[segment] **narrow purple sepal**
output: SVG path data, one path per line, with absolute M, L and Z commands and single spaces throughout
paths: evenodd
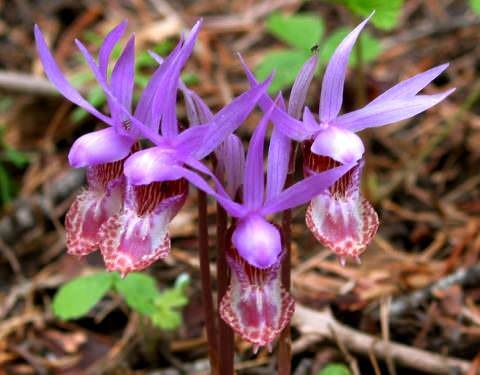
M 75 168 L 79 168 L 87 166 L 92 166 L 100 164 L 109 163 L 120 160 L 126 157 L 130 152 L 135 140 L 118 134 L 112 127 L 88 133 L 78 138 L 74 143 L 69 151 L 68 158 L 70 165 Z
M 260 208 L 263 202 L 264 192 L 265 188 L 263 159 L 265 135 L 272 111 L 277 106 L 275 101 L 270 108 L 265 114 L 259 124 L 256 128 L 251 138 L 249 145 L 245 166 L 245 172 L 243 194 L 243 199 L 245 204 L 249 209 L 254 210 Z
M 336 49 L 328 64 L 323 77 L 319 110 L 320 121 L 327 123 L 335 118 L 339 113 L 342 105 L 344 84 L 350 53 L 360 33 L 373 14 L 372 14 L 347 35 Z
M 134 86 L 135 64 L 135 40 L 133 35 L 129 40 L 123 52 L 119 58 L 112 72 L 111 81 L 111 92 L 117 97 L 119 101 L 127 110 L 131 111 L 132 98 Z
M 161 123 L 162 135 L 166 137 L 172 137 L 178 134 L 178 129 L 175 110 L 176 102 L 176 93 L 181 71 L 192 52 L 199 32 L 202 24 L 202 20 L 198 20 L 195 24 L 187 38 L 179 53 L 164 76 L 165 77 L 155 94 L 153 101 L 151 111 L 159 111 L 164 114 Z
M 272 133 L 269 146 L 267 165 L 267 174 L 266 195 L 265 200 L 267 201 L 275 199 L 280 193 L 284 187 L 289 167 L 289 163 L 291 154 L 291 140 L 286 136 L 276 127 L 274 127 Z
M 99 53 L 98 61 L 100 70 L 103 75 L 107 77 L 109 59 L 110 59 L 111 52 L 124 33 L 126 29 L 128 22 L 127 20 L 124 20 L 107 34 L 100 48 Z
M 297 141 L 303 141 L 311 137 L 314 131 L 319 129 L 312 129 L 305 126 L 302 122 L 291 117 L 286 111 L 276 108 L 271 115 L 272 122 L 286 135 L 290 138 Z M 251 86 L 259 84 L 251 71 L 248 67 L 240 54 L 238 56 Z M 259 104 L 263 112 L 266 112 L 271 107 L 273 100 L 266 94 L 259 99 Z
M 152 75 L 147 85 L 143 91 L 137 104 L 134 115 L 137 119 L 148 127 L 157 132 L 159 126 L 162 113 L 158 111 L 152 111 L 153 103 L 156 92 L 169 68 L 180 52 L 183 44 L 183 40 L 181 40 L 170 54 L 165 58 L 163 62 L 155 71 Z
M 376 127 L 403 120 L 414 116 L 434 106 L 443 100 L 456 90 L 452 89 L 444 93 L 432 95 L 417 95 L 409 98 L 380 101 L 373 105 L 368 105 L 361 109 L 339 116 L 334 122 L 335 125 L 343 127 L 353 132 L 357 132 L 367 128 Z
M 46 43 L 38 25 L 35 25 L 34 30 L 35 37 L 37 48 L 45 73 L 49 79 L 63 96 L 75 104 L 79 106 L 106 124 L 113 125 L 113 120 L 101 113 L 82 97 L 76 89 L 65 79 L 46 44 Z
M 260 211 L 261 215 L 268 215 L 301 205 L 309 201 L 314 197 L 322 192 L 329 187 L 349 170 L 354 166 L 352 164 L 348 164 L 325 171 L 308 177 L 290 187 L 282 192 L 273 199 L 268 200 Z
M 288 107 L 288 114 L 289 114 L 296 119 L 300 119 L 302 112 L 303 107 L 305 104 L 306 96 L 317 67 L 318 60 L 318 56 L 315 54 L 308 59 L 304 64 L 302 68 L 296 78 L 292 87 L 289 100 Z
M 215 151 L 215 153 L 217 160 L 216 174 L 219 176 L 223 176 L 225 181 L 225 188 L 230 197 L 234 199 L 239 189 L 244 182 L 245 156 L 244 148 L 241 139 L 234 134 L 230 134 L 224 142 L 221 143 Z
M 447 63 L 438 66 L 416 75 L 397 84 L 380 95 L 367 105 L 374 105 L 388 100 L 403 99 L 414 96 L 430 83 L 444 71 L 448 68 L 449 64 Z
M 264 95 L 271 81 L 272 77 L 270 77 L 259 85 L 253 87 L 236 98 L 214 116 L 211 122 L 209 122 L 208 129 L 205 133 L 202 144 L 196 151 L 195 154 L 198 159 L 202 159 L 214 150 L 224 141 L 227 136 L 233 132 L 243 123 L 255 106 L 262 95 Z

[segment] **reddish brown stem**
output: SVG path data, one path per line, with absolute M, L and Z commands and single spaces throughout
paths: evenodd
M 292 214 L 291 210 L 284 210 L 282 218 L 282 230 L 286 253 L 282 261 L 281 276 L 282 286 L 288 291 L 290 291 L 291 277 L 291 228 Z M 291 340 L 290 325 L 287 325 L 282 332 L 279 339 L 278 345 L 277 362 L 279 375 L 291 375 Z M 287 177 L 286 186 L 291 186 L 293 179 L 293 167 Z M 292 152 L 292 158 L 295 153 L 296 152 Z
M 198 227 L 199 241 L 199 252 L 202 292 L 203 304 L 204 308 L 208 346 L 209 358 L 212 371 L 212 374 L 218 374 L 218 354 L 217 337 L 215 336 L 216 330 L 215 314 L 212 293 L 209 256 L 208 245 L 207 200 L 206 193 L 198 190 L 198 217 L 199 223 Z
M 229 280 L 229 270 L 226 258 L 226 248 L 227 244 L 226 240 L 227 224 L 227 215 L 225 210 L 217 202 L 217 270 L 218 292 L 218 310 L 221 301 L 228 288 Z M 219 373 L 222 375 L 233 375 L 234 371 L 234 337 L 233 332 L 229 325 L 224 322 L 218 314 L 219 342 L 218 346 L 219 350 Z

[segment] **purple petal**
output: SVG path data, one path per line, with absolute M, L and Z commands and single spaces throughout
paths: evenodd
M 113 70 L 111 80 L 111 92 L 117 97 L 119 101 L 127 110 L 131 111 L 132 96 L 134 85 L 135 63 L 135 40 L 133 35 L 129 40 L 123 52 L 117 62 Z
M 322 122 L 329 122 L 335 118 L 340 111 L 342 105 L 344 84 L 349 58 L 352 48 L 356 41 L 360 33 L 373 14 L 373 13 L 353 30 L 348 34 L 336 49 L 328 64 L 324 74 L 321 92 L 319 112 L 320 118 Z
M 187 117 L 189 121 L 190 126 L 195 125 L 204 124 L 212 120 L 214 116 L 206 104 L 194 91 L 189 89 L 185 86 L 181 80 L 179 82 L 179 87 L 182 92 L 184 96 L 187 112 Z
M 287 114 L 287 112 L 279 108 L 276 108 L 271 115 L 271 120 L 274 124 L 283 133 L 291 139 L 298 141 L 302 141 L 311 137 L 314 130 L 306 127 L 304 123 L 293 118 Z M 253 74 L 246 64 L 241 55 L 239 54 L 239 58 L 251 86 L 258 84 L 258 83 Z M 259 104 L 263 112 L 268 111 L 274 101 L 266 94 L 259 99 Z
M 159 111 L 165 116 L 162 120 L 162 136 L 169 137 L 175 136 L 178 132 L 175 109 L 176 103 L 176 93 L 181 71 L 187 60 L 190 56 L 193 50 L 196 40 L 198 34 L 203 21 L 200 20 L 195 24 L 187 38 L 181 50 L 172 63 L 168 72 L 164 75 L 164 79 L 158 89 L 153 100 L 152 110 Z
M 263 117 L 259 124 L 256 128 L 251 138 L 246 159 L 243 193 L 243 199 L 246 206 L 247 207 L 253 210 L 258 209 L 263 204 L 264 190 L 264 176 L 263 159 L 265 135 L 272 111 L 276 107 L 276 103 L 273 103 L 270 109 Z
M 233 132 L 243 123 L 255 106 L 259 99 L 265 92 L 271 81 L 271 76 L 261 84 L 254 87 L 239 96 L 217 113 L 209 124 L 204 136 L 203 141 L 196 151 L 195 154 L 198 159 L 202 159 L 214 150 Z
M 296 78 L 292 88 L 289 100 L 288 107 L 288 112 L 293 118 L 299 119 L 302 113 L 302 109 L 305 104 L 305 102 L 308 90 L 316 70 L 318 61 L 318 56 L 315 54 L 306 61 Z
M 75 104 L 81 107 L 94 116 L 106 124 L 112 125 L 113 123 L 112 119 L 101 113 L 85 100 L 73 86 L 65 79 L 48 48 L 38 25 L 35 25 L 34 30 L 35 37 L 37 48 L 45 73 L 49 79 L 55 86 L 63 96 Z
M 319 132 L 314 141 L 311 147 L 311 151 L 316 154 L 322 156 L 327 156 L 343 164 L 349 164 L 358 161 L 362 156 L 365 150 L 363 143 L 359 136 L 353 132 L 336 126 L 330 126 Z
M 226 190 L 231 198 L 235 198 L 238 191 L 244 180 L 245 158 L 245 153 L 243 145 L 239 137 L 231 133 L 224 142 L 222 142 L 215 151 L 217 162 L 216 174 L 219 176 L 223 176 L 225 183 Z
M 101 130 L 85 134 L 75 141 L 70 150 L 68 157 L 69 162 L 72 167 L 77 168 L 94 165 L 113 162 L 125 158 L 130 152 L 135 140 L 118 134 L 114 128 L 107 128 Z
M 262 217 L 258 215 L 251 215 L 239 221 L 232 235 L 232 243 L 237 250 L 241 257 L 253 266 L 262 269 L 267 268 L 278 262 L 279 257 L 282 251 L 282 246 L 280 233 L 276 227 L 268 222 Z
M 357 132 L 367 128 L 376 127 L 407 119 L 416 115 L 439 103 L 456 89 L 451 89 L 444 93 L 432 95 L 419 95 L 404 99 L 396 99 L 378 103 L 373 105 L 369 105 L 361 109 L 342 115 L 335 120 L 334 124 L 345 128 L 353 132 Z
M 138 102 L 134 113 L 136 118 L 147 126 L 156 131 L 157 131 L 162 113 L 159 111 L 153 111 L 153 101 L 158 90 L 165 75 L 170 68 L 171 65 L 180 52 L 184 41 L 181 40 L 170 54 L 166 57 L 164 61 L 156 70 L 151 77 L 147 85 L 143 91 Z
M 126 28 L 129 21 L 125 20 L 122 22 L 109 32 L 109 33 L 105 38 L 100 48 L 98 62 L 99 60 L 99 67 L 102 74 L 107 78 L 108 64 L 110 58 L 111 52 L 125 31 Z
M 281 193 L 276 197 L 268 200 L 264 206 L 260 211 L 262 215 L 268 215 L 301 205 L 308 201 L 329 187 L 344 174 L 354 166 L 350 164 L 338 167 L 310 176 L 295 184 Z
M 121 124 L 115 124 L 117 131 L 118 131 L 133 138 L 138 136 L 137 132 L 140 132 L 144 136 L 157 145 L 163 145 L 165 142 L 163 138 L 154 130 L 150 128 L 131 114 L 119 101 L 113 94 L 108 85 L 105 79 L 100 72 L 98 67 L 93 58 L 80 41 L 76 40 L 77 45 L 106 95 L 109 102 L 114 106 L 116 111 L 123 114 L 132 124 L 134 128 L 130 130 L 125 129 Z
M 133 185 L 145 185 L 154 182 L 158 182 L 170 180 L 175 180 L 181 178 L 182 174 L 176 159 L 173 150 L 169 150 L 161 147 L 153 147 L 148 149 L 139 151 L 135 153 L 126 160 L 124 167 L 124 173 L 129 183 Z
M 399 83 L 380 95 L 367 105 L 372 105 L 380 103 L 382 101 L 386 101 L 396 99 L 403 99 L 414 96 L 430 83 L 444 71 L 448 68 L 449 64 L 440 65 L 422 73 L 416 75 Z
M 289 163 L 291 155 L 291 140 L 286 136 L 276 127 L 274 127 L 271 137 L 268 151 L 267 172 L 266 199 L 267 201 L 272 200 L 281 192 L 285 184 L 286 179 L 289 167 Z
M 181 79 L 179 79 L 178 86 L 184 95 L 186 103 L 187 111 L 187 116 L 189 120 L 190 125 L 195 125 L 205 123 L 209 121 L 213 116 L 213 114 L 205 103 L 194 91 L 189 89 Z M 153 59 L 160 65 L 164 63 L 165 59 L 153 51 L 149 50 L 148 52 Z

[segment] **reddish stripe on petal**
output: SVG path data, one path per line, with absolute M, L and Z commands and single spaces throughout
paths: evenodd
M 229 289 L 222 299 L 219 311 L 222 319 L 234 329 L 241 337 L 257 346 L 270 345 L 280 334 L 283 329 L 289 322 L 294 312 L 294 301 L 290 294 L 281 286 L 280 275 L 281 258 L 275 265 L 265 269 L 255 268 L 244 260 L 233 247 L 230 240 L 230 245 L 227 251 L 227 259 L 232 272 Z M 232 228 L 227 235 L 231 238 Z
M 168 233 L 168 225 L 184 204 L 188 193 L 188 185 L 186 181 L 177 180 L 141 186 L 127 186 L 126 196 L 124 209 L 119 213 L 109 218 L 100 229 L 100 248 L 107 269 L 111 271 L 119 271 L 123 276 L 129 272 L 141 270 L 149 266 L 156 261 L 167 256 L 170 249 L 170 239 Z

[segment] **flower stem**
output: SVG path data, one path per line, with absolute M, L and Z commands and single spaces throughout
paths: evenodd
M 198 216 L 199 224 L 198 228 L 199 240 L 199 255 L 203 302 L 205 317 L 209 357 L 212 374 L 216 374 L 218 367 L 218 353 L 217 340 L 215 336 L 215 315 L 212 295 L 211 290 L 210 264 L 209 260 L 208 241 L 207 205 L 207 198 L 205 193 L 199 190 L 198 191 Z
M 226 249 L 227 215 L 225 210 L 217 202 L 217 270 L 218 292 L 218 308 L 222 299 L 228 288 L 229 280 L 229 270 L 226 258 Z M 218 347 L 219 349 L 219 373 L 222 375 L 233 375 L 234 371 L 234 337 L 233 332 L 229 325 L 225 323 L 218 313 L 219 341 Z
M 282 261 L 281 276 L 282 286 L 288 291 L 290 291 L 291 277 L 291 229 L 292 213 L 290 209 L 283 212 L 282 223 L 282 230 L 286 253 Z M 290 325 L 287 325 L 282 332 L 279 339 L 277 356 L 278 372 L 279 375 L 291 375 L 291 340 Z M 293 180 L 293 173 L 289 173 L 287 177 L 286 187 L 290 186 Z M 296 153 L 292 152 L 293 156 Z

